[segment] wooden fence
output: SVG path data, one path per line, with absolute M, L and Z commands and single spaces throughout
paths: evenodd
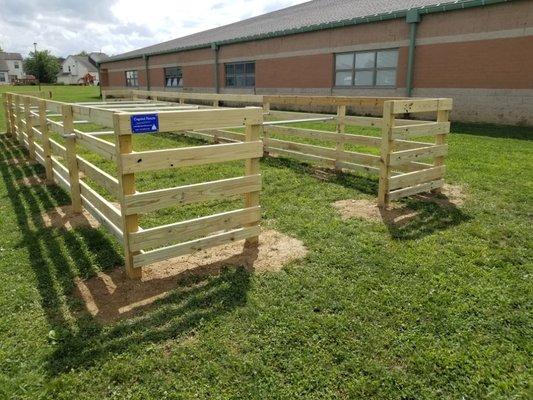
M 210 94 L 179 92 L 157 92 L 123 90 L 107 92 L 106 96 L 137 99 L 176 99 L 184 104 L 189 100 L 215 101 L 217 107 L 222 102 L 262 103 L 265 117 L 271 119 L 264 122 L 262 132 L 265 155 L 288 157 L 333 168 L 373 174 L 379 176 L 378 203 L 386 208 L 391 201 L 427 191 L 439 191 L 443 184 L 445 169 L 444 160 L 448 150 L 446 138 L 450 130 L 449 116 L 452 106 L 452 99 L 426 99 L 325 96 L 246 95 Z M 188 131 L 188 135 L 207 140 L 236 142 L 244 140 L 244 134 L 230 130 L 229 124 L 225 129 Z M 280 107 L 306 106 L 313 108 L 324 106 L 335 107 L 337 111 L 336 115 L 326 114 L 271 110 L 271 104 Z M 382 117 L 355 116 L 346 114 L 349 107 L 383 108 Z M 381 137 L 346 133 L 346 126 L 381 128 Z M 297 122 L 334 122 L 336 131 L 301 128 Z M 299 139 L 329 143 L 330 147 L 306 143 Z M 422 112 L 426 120 L 414 119 L 405 119 L 403 115 L 416 116 Z M 422 137 L 433 137 L 436 142 L 430 143 L 413 140 Z M 350 151 L 345 148 L 355 146 L 366 151 Z M 426 119 L 436 117 L 436 121 Z
M 44 165 L 47 180 L 57 183 L 70 192 L 73 212 L 81 212 L 83 207 L 115 236 L 124 246 L 127 275 L 133 279 L 141 276 L 141 267 L 162 260 L 245 238 L 248 243 L 256 243 L 259 234 L 261 177 L 259 169 L 259 160 L 263 153 L 263 147 L 259 137 L 263 119 L 261 108 L 221 109 L 191 109 L 185 105 L 181 110 L 169 104 L 160 104 L 164 111 L 153 110 L 151 105 L 141 102 L 121 103 L 121 106 L 133 105 L 133 111 L 116 110 L 117 104 L 96 103 L 71 104 L 54 101 L 40 96 L 8 93 L 3 97 L 7 120 L 7 134 L 29 150 L 29 157 Z M 158 132 L 169 132 L 216 128 L 228 125 L 245 127 L 245 133 L 243 142 L 162 150 L 135 152 L 132 145 L 133 127 L 132 117 L 156 113 L 158 120 Z M 245 170 L 243 176 L 233 178 L 145 192 L 137 192 L 134 175 L 139 172 L 224 162 L 245 159 Z M 221 199 L 240 195 L 244 196 L 244 207 L 234 210 L 162 226 L 145 229 L 139 228 L 139 215 L 169 207 L 203 201 Z M 78 145 L 116 164 L 117 176 L 112 176 L 76 153 Z M 89 123 L 113 129 L 87 132 L 76 129 L 76 125 Z M 84 179 L 80 179 L 80 172 L 106 190 L 107 196 L 92 188 Z M 50 137 L 52 132 L 58 132 L 64 139 L 64 145 Z M 114 135 L 114 143 L 98 136 Z M 110 197 L 118 200 L 120 204 L 113 203 Z

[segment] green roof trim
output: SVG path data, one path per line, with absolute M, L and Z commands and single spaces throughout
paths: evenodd
M 197 45 L 176 48 L 164 51 L 148 52 L 141 55 L 134 55 L 122 57 L 118 56 L 111 60 L 101 62 L 103 63 L 136 59 L 157 55 L 161 55 L 204 48 L 211 48 L 214 46 L 218 46 L 280 37 L 303 33 L 312 32 L 342 27 L 358 25 L 407 17 L 409 13 L 415 11 L 420 15 L 452 11 L 504 3 L 512 1 L 513 0 L 471 0 L 458 3 L 450 3 L 440 4 L 380 14 L 364 17 L 343 20 L 327 23 L 310 25 L 298 28 L 276 31 L 265 34 L 261 34 L 219 41 Z

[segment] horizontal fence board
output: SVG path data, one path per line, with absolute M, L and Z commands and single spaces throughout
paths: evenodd
M 265 126 L 264 128 L 267 132 L 283 134 L 309 139 L 323 140 L 335 142 L 341 140 L 345 143 L 379 148 L 381 145 L 381 138 L 362 135 L 346 134 L 311 129 L 307 129 L 295 127 L 277 126 Z
M 365 164 L 371 166 L 379 166 L 380 158 L 379 156 L 355 152 L 345 151 L 339 152 L 335 149 L 312 145 L 280 140 L 277 139 L 265 138 L 264 141 L 267 146 L 267 148 L 272 147 L 280 149 L 289 150 L 321 157 L 358 164 Z
M 36 155 L 40 156 L 44 161 L 44 149 L 39 144 L 34 142 L 34 144 Z
M 444 186 L 444 180 L 436 180 L 406 188 L 393 191 L 390 192 L 388 196 L 390 201 L 397 200 L 401 198 L 411 196 L 416 194 L 430 191 Z
M 64 132 L 63 124 L 60 122 L 47 119 L 47 122 L 49 129 L 53 131 L 58 133 L 63 134 Z
M 88 161 L 77 155 L 78 166 L 79 170 L 83 172 L 86 176 L 92 179 L 111 193 L 115 196 L 118 196 L 119 190 L 119 184 L 118 179 L 115 178 Z
M 80 180 L 80 194 L 84 197 L 102 214 L 108 219 L 116 226 L 122 228 L 122 218 L 120 210 L 113 205 L 102 196 L 93 189 L 86 183 Z
M 423 148 L 413 149 L 396 152 L 391 153 L 390 158 L 390 166 L 396 166 L 418 160 L 422 158 L 434 157 L 443 156 L 447 155 L 448 149 L 448 145 L 444 144 L 445 145 L 436 145 L 424 147 Z
M 438 166 L 418 171 L 411 172 L 391 177 L 389 183 L 389 190 L 391 190 L 408 187 L 434 180 L 441 179 L 445 172 L 445 166 Z
M 353 106 L 382 107 L 384 102 L 390 100 L 405 99 L 400 97 L 361 97 L 339 96 L 305 96 L 299 95 L 295 96 L 289 95 L 265 95 L 263 98 L 264 102 L 277 105 L 290 105 L 313 106 L 340 106 L 338 105 Z
M 281 156 L 287 158 L 293 158 L 305 162 L 311 162 L 316 163 L 327 166 L 333 168 L 335 165 L 335 160 L 331 158 L 327 158 L 299 152 L 295 151 L 288 150 L 268 146 L 266 149 L 270 155 L 276 155 Z
M 54 140 L 53 139 L 49 139 L 50 145 L 51 145 L 52 153 L 63 158 L 67 158 L 66 157 L 67 152 L 65 147 Z
M 111 222 L 105 215 L 101 213 L 101 211 L 90 202 L 85 196 L 81 195 L 82 204 L 85 208 L 94 218 L 108 229 L 115 237 L 121 244 L 123 240 L 123 234 L 122 230 Z
M 186 204 L 210 200 L 220 199 L 231 196 L 261 191 L 261 174 L 252 175 L 184 186 L 139 193 L 125 196 L 123 212 L 127 215 L 134 214 L 142 214 L 164 208 L 175 206 L 179 204 Z
M 72 103 L 72 107 L 74 119 L 84 120 L 88 120 L 92 123 L 100 125 L 106 127 L 113 127 L 113 112 L 89 106 L 81 106 L 73 104 Z
M 158 98 L 191 100 L 210 101 L 224 101 L 233 102 L 256 103 L 263 103 L 263 95 L 235 94 L 202 93 L 173 92 L 157 91 L 139 91 L 135 90 L 125 95 L 130 96 L 145 97 Z M 114 91 L 106 91 L 106 95 L 114 96 Z
M 432 112 L 442 110 L 452 110 L 452 99 L 445 98 L 447 99 L 419 99 L 397 100 L 393 101 L 392 113 L 395 114 L 411 113 L 424 112 Z
M 240 209 L 180 222 L 163 226 L 147 229 L 130 234 L 130 250 L 137 251 L 152 248 L 159 247 L 173 243 L 186 241 L 215 232 L 225 230 L 234 229 L 243 225 L 259 222 L 261 217 L 261 207 L 249 207 L 251 208 Z
M 42 140 L 42 135 L 41 131 L 39 131 L 36 127 L 32 127 L 32 130 L 35 136 L 38 140 Z
M 106 159 L 111 161 L 116 160 L 116 149 L 114 144 L 108 141 L 90 135 L 77 130 L 75 130 L 76 137 L 79 144 L 87 149 L 96 153 Z
M 450 132 L 450 122 L 429 122 L 429 123 L 410 125 L 397 126 L 392 128 L 392 139 L 408 139 L 413 137 L 426 136 L 432 136 L 442 134 L 446 134 Z
M 347 162 L 346 162 L 341 161 L 337 162 L 337 167 L 350 170 L 361 173 L 379 174 L 380 170 L 379 167 L 375 167 L 366 165 L 359 164 Z
M 207 109 L 180 111 L 163 111 L 157 112 L 159 123 L 159 132 L 169 132 L 208 129 L 231 126 L 243 126 L 246 124 L 261 124 L 263 119 L 262 113 L 262 109 L 257 107 L 247 107 L 249 108 L 227 109 Z M 136 115 L 151 114 L 146 112 L 134 114 L 128 113 L 120 113 L 120 130 L 119 134 L 128 134 L 132 133 L 131 126 L 131 116 Z
M 244 142 L 245 140 L 245 134 L 241 133 L 234 132 L 226 130 L 218 129 L 213 129 L 209 130 L 203 130 L 199 132 L 201 133 L 208 134 L 218 138 L 224 139 L 228 139 L 230 140 Z
M 148 171 L 207 164 L 263 157 L 263 145 L 262 141 L 253 141 L 255 142 L 236 143 L 212 145 L 205 146 L 140 152 L 122 155 L 122 164 L 124 173 L 131 173 L 144 171 Z
M 150 251 L 133 256 L 133 263 L 135 268 L 141 267 L 159 261 L 191 253 L 213 247 L 245 239 L 260 235 L 260 226 L 254 226 L 252 227 L 242 228 L 183 243 Z

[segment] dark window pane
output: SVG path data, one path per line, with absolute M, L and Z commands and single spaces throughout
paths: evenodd
M 373 81 L 374 71 L 357 71 L 355 72 L 354 85 L 357 86 L 373 86 Z
M 244 72 L 244 64 L 235 64 L 235 73 L 238 74 L 243 74 Z
M 350 54 L 337 54 L 336 57 L 336 68 L 337 70 L 342 69 L 352 69 L 353 67 L 354 54 L 352 53 L 348 53 Z
M 380 68 L 395 68 L 397 67 L 398 57 L 398 51 L 396 50 L 390 50 L 386 51 L 381 51 L 377 53 L 377 67 Z
M 254 73 L 255 71 L 255 63 L 247 63 L 246 66 L 246 73 Z
M 232 64 L 227 64 L 226 67 L 226 74 L 229 75 L 233 74 L 234 72 L 234 65 Z
M 376 76 L 376 85 L 379 86 L 394 86 L 396 82 L 395 83 L 396 75 L 396 70 L 385 70 L 379 71 L 378 69 Z
M 352 84 L 352 72 L 350 71 L 341 71 L 336 73 L 335 85 L 338 86 L 351 86 Z
M 255 76 L 251 75 L 248 75 L 246 78 L 246 86 L 251 87 L 255 86 Z
M 235 81 L 234 77 L 227 77 L 226 84 L 226 86 L 235 86 Z
M 355 67 L 357 69 L 374 68 L 375 66 L 375 52 L 358 52 L 357 54 L 356 52 Z
M 237 75 L 235 78 L 235 86 L 237 87 L 241 87 L 245 86 L 245 79 L 244 75 Z

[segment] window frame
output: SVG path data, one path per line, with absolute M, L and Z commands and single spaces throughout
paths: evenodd
M 138 70 L 127 70 L 125 71 L 126 87 L 139 87 L 139 79 Z M 128 77 L 128 73 L 135 73 L 135 78 L 131 77 L 131 78 Z M 131 81 L 133 81 L 137 84 L 133 85 L 131 84 Z
M 163 70 L 164 80 L 165 84 L 164 88 L 179 88 L 183 87 L 183 70 L 181 66 L 174 66 L 170 67 L 164 67 Z M 167 70 L 173 70 L 171 69 L 176 69 L 179 73 L 178 77 L 179 77 L 178 85 L 176 86 L 171 85 L 167 85 L 167 81 L 168 77 L 174 76 L 167 73 Z
M 334 53 L 333 62 L 333 87 L 337 89 L 345 89 L 349 88 L 352 89 L 356 88 L 365 89 L 379 89 L 383 88 L 386 89 L 397 88 L 397 76 L 395 76 L 394 83 L 393 85 L 377 85 L 377 75 L 379 71 L 395 71 L 397 75 L 399 56 L 399 48 L 385 48 L 383 49 L 373 49 L 353 51 Z M 383 52 L 388 52 L 391 51 L 396 51 L 397 56 L 396 67 L 377 67 L 378 53 Z M 356 61 L 357 55 L 362 53 L 373 53 L 374 57 L 374 62 L 373 67 L 365 68 L 356 68 Z M 355 76 L 357 71 L 363 72 L 368 71 L 372 71 L 372 85 L 355 85 Z M 352 69 L 337 69 L 337 56 L 346 54 L 353 54 Z M 347 72 L 351 71 L 351 85 L 337 85 L 337 72 Z
M 0 72 L 0 78 L 1 76 L 0 82 L 7 83 L 7 73 L 3 72 Z
M 255 60 L 251 61 L 240 61 L 236 62 L 224 63 L 224 84 L 226 88 L 246 89 L 255 88 L 256 82 L 256 64 Z M 243 74 L 238 74 L 235 71 L 237 65 L 243 65 Z M 241 75 L 244 81 L 244 85 L 236 85 L 238 75 Z M 253 65 L 253 73 L 247 72 L 247 65 Z M 232 66 L 234 71 L 229 77 L 228 75 L 228 66 Z M 246 83 L 248 79 L 253 76 L 253 85 L 247 85 Z M 228 78 L 233 78 L 234 82 L 234 85 L 228 85 Z

